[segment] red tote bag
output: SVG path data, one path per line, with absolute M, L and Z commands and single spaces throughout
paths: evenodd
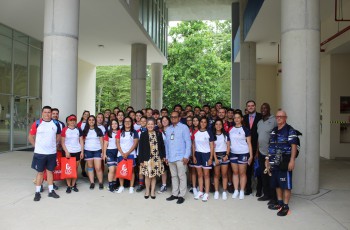
M 123 159 L 123 160 L 119 162 L 117 168 L 116 173 L 116 177 L 119 178 L 130 180 L 132 179 L 133 167 L 133 160 L 131 159 Z
M 56 166 L 53 172 L 53 181 L 57 181 L 62 180 L 61 175 L 61 163 L 62 153 L 61 151 L 57 151 Z M 47 180 L 47 174 L 46 170 L 44 170 L 43 177 L 44 180 Z
M 76 163 L 76 158 L 74 157 L 68 158 L 62 157 L 61 160 L 61 179 L 73 178 L 77 178 Z

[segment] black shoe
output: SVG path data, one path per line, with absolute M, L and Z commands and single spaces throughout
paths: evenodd
M 56 198 L 54 199 L 60 198 L 60 196 L 54 192 L 56 191 L 54 190 L 52 190 L 48 195 L 48 197 Z
M 176 203 L 179 204 L 181 204 L 186 200 L 182 197 L 178 197 L 178 199 Z
M 270 198 L 266 196 L 261 196 L 263 197 L 260 197 L 256 200 L 261 201 L 266 201 L 270 200 Z
M 272 204 L 267 207 L 271 210 L 280 210 L 282 207 L 282 205 L 278 204 Z
M 262 192 L 256 192 L 256 197 L 260 197 L 259 198 L 262 196 Z
M 139 184 L 136 189 L 136 192 L 140 192 L 144 190 L 145 189 L 145 185 Z
M 84 171 L 82 171 L 82 176 L 84 177 L 88 177 L 87 173 Z
M 193 188 L 192 186 L 189 190 L 189 192 L 193 194 Z
M 34 201 L 40 201 L 41 197 L 41 196 L 40 192 L 36 192 L 35 194 Z
M 59 189 L 58 186 L 53 183 L 53 188 L 54 190 L 58 190 Z
M 99 190 L 103 190 L 104 188 L 103 183 L 99 183 Z
M 147 199 L 149 198 L 149 194 L 147 197 L 145 194 L 144 198 Z
M 178 197 L 176 196 L 171 195 L 171 196 L 165 199 L 168 201 L 172 201 L 178 199 Z
M 76 184 L 72 187 L 72 190 L 75 192 L 79 192 L 79 191 Z
M 44 190 L 43 185 L 41 185 L 40 192 L 41 194 Z
M 283 206 L 277 213 L 278 216 L 285 216 L 289 214 L 290 214 L 289 208 L 285 206 Z
M 68 186 L 66 190 L 66 193 L 71 193 L 71 187 Z
M 266 204 L 269 205 L 276 205 L 277 204 L 277 200 L 272 199 Z
M 247 196 L 251 194 L 252 192 L 252 190 L 250 189 L 246 189 L 244 195 L 248 195 Z
M 156 199 L 156 196 L 151 196 L 152 199 Z
M 233 192 L 234 194 L 234 188 L 232 184 L 230 185 L 228 185 L 228 187 L 227 191 L 232 194 Z
M 91 183 L 90 186 L 90 190 L 93 190 L 95 188 L 95 184 L 93 183 Z

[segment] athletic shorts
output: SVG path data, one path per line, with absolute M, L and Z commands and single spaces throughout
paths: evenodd
M 137 166 L 136 165 L 136 162 L 134 156 L 135 155 L 130 155 L 126 158 L 128 159 L 132 159 L 133 161 L 133 167 Z M 118 163 L 124 159 L 122 156 L 119 156 L 117 159 L 117 161 Z
M 117 153 L 118 155 L 118 150 L 116 149 L 108 149 L 106 150 L 107 160 L 106 158 L 107 162 L 107 166 L 109 167 L 118 165 L 117 164 L 118 160 Z
M 196 166 L 196 164 L 194 164 L 192 154 L 189 158 L 188 166 L 191 167 L 191 168 Z
M 242 154 L 238 154 L 230 153 L 230 162 L 236 164 L 248 164 L 249 154 L 250 153 Z
M 76 161 L 79 161 L 80 160 L 80 156 L 81 152 L 76 152 L 78 153 L 70 153 L 70 155 L 72 158 L 76 158 Z M 66 155 L 64 151 L 62 153 L 62 157 L 66 157 Z
M 219 161 L 219 165 L 228 165 L 230 162 L 230 158 L 228 157 L 229 158 L 225 161 L 222 159 L 226 156 L 226 152 L 217 152 L 215 153 L 217 158 Z M 215 164 L 215 160 L 213 158 L 213 166 L 217 166 Z
M 197 168 L 210 169 L 212 168 L 212 164 L 208 165 L 208 162 L 210 158 L 210 153 L 211 152 L 207 153 L 198 152 L 196 150 L 195 155 L 197 162 L 195 166 Z
M 85 161 L 96 159 L 102 159 L 102 150 L 93 151 L 85 150 L 84 150 L 84 157 Z
M 32 163 L 31 168 L 35 169 L 38 172 L 44 172 L 45 168 L 46 169 L 50 171 L 54 171 L 57 161 L 56 163 L 57 154 L 48 154 L 50 155 L 34 153 Z
M 292 188 L 292 171 L 286 171 L 276 170 L 272 170 L 272 174 L 270 178 L 270 187 L 272 188 L 276 188 L 287 189 L 291 190 Z

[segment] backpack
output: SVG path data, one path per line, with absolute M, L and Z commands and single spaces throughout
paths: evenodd
M 42 120 L 43 119 L 37 119 L 36 122 L 36 128 L 39 126 Z M 60 125 L 58 121 L 53 119 L 52 120 L 56 125 L 57 126 L 60 128 Z

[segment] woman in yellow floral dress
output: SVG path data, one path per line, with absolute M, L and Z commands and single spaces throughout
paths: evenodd
M 160 132 L 154 130 L 155 124 L 155 118 L 148 118 L 146 128 L 147 126 L 147 131 L 142 133 L 140 137 L 139 146 L 139 155 L 138 155 L 140 163 L 141 168 L 141 172 L 145 177 L 145 181 L 146 189 L 144 199 L 148 199 L 151 194 L 151 199 L 155 199 L 156 176 L 161 176 L 164 172 L 164 166 L 162 163 L 166 155 L 165 152 L 165 147 L 162 135 Z

